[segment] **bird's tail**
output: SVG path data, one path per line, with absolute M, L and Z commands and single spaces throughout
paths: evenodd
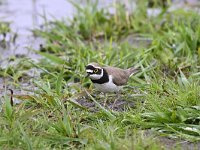
M 130 76 L 134 75 L 136 73 L 142 69 L 139 68 L 132 67 L 128 69 L 129 75 Z

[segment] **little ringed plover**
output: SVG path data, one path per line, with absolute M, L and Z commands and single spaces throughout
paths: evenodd
M 88 64 L 86 67 L 87 77 L 89 77 L 94 84 L 95 88 L 99 91 L 105 93 L 107 93 L 114 92 L 118 94 L 124 85 L 126 85 L 128 81 L 129 77 L 138 71 L 138 69 L 132 67 L 127 69 L 123 69 L 115 67 L 108 66 L 104 67 L 102 67 L 97 63 L 93 63 L 95 62 Z

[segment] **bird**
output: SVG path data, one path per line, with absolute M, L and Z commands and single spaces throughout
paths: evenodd
M 89 77 L 92 82 L 97 90 L 104 93 L 116 93 L 118 96 L 113 105 L 114 105 L 116 101 L 119 97 L 119 94 L 123 87 L 124 86 L 127 84 L 129 77 L 138 72 L 138 68 L 133 67 L 126 69 L 122 69 L 117 67 L 107 66 L 103 67 L 98 64 L 99 63 L 93 62 L 91 63 L 90 63 L 85 67 L 87 75 L 86 77 Z M 106 103 L 104 100 L 104 107 Z

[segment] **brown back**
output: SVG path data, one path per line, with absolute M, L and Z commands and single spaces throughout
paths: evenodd
M 128 69 L 122 69 L 114 67 L 103 67 L 107 72 L 109 74 L 113 76 L 113 80 L 114 84 L 119 85 L 117 86 L 121 86 L 127 84 L 129 76 L 131 75 L 131 71 Z

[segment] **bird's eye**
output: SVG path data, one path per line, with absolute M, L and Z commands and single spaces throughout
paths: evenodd
M 96 69 L 95 68 L 94 73 L 97 73 L 98 71 L 98 69 Z

